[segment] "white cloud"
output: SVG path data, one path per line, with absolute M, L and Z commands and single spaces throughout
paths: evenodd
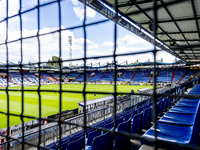
M 77 17 L 81 20 L 85 19 L 84 18 L 84 8 L 81 6 L 76 6 L 78 7 L 73 7 L 73 9 Z M 88 7 L 86 7 L 86 17 L 89 18 L 94 18 L 96 14 L 96 11 L 95 11 Z
M 103 45 L 106 46 L 113 46 L 114 44 L 114 42 L 110 41 L 106 41 L 108 42 L 104 42 Z
M 73 32 L 66 30 L 62 32 L 61 36 L 62 40 L 61 43 L 62 56 L 61 56 L 64 60 L 69 59 L 69 48 L 70 46 L 68 41 L 68 37 L 72 35 L 72 52 L 73 50 L 72 58 L 78 58 L 83 57 L 84 38 L 75 38 Z M 55 33 L 42 36 L 39 37 L 40 41 L 40 47 L 41 51 L 40 55 L 41 57 L 41 61 L 46 61 L 52 57 L 53 56 L 59 56 L 59 33 L 57 32 Z M 23 63 L 34 62 L 38 62 L 38 41 L 36 37 L 32 38 L 30 38 L 22 40 L 23 58 Z M 15 42 L 8 44 L 9 60 L 16 63 L 21 60 L 20 41 L 16 42 Z M 6 34 L 6 25 L 4 22 L 0 24 L 0 43 L 4 43 L 5 42 Z M 88 39 L 86 39 L 88 52 L 90 51 L 95 52 L 95 50 L 99 48 L 98 44 Z M 1 44 L 0 49 L 0 58 L 1 62 L 6 62 L 6 46 Z M 7 41 L 15 40 L 20 38 L 20 32 L 18 31 L 8 31 L 9 35 L 9 40 Z M 23 29 L 22 33 L 23 37 L 34 36 L 37 34 L 37 30 L 31 30 Z M 43 28 L 40 30 L 40 34 L 45 33 L 46 33 L 57 30 L 57 28 Z
M 75 39 L 74 43 L 81 44 L 85 43 L 84 42 L 84 38 L 78 38 L 80 39 Z M 89 44 L 93 44 L 93 42 L 88 39 L 86 39 L 86 43 Z
M 88 48 L 90 50 L 98 49 L 100 47 L 96 44 L 92 44 L 94 45 L 89 45 Z
M 79 1 L 77 0 L 71 0 L 72 2 L 75 6 L 79 5 Z
M 75 7 L 73 7 L 73 9 L 77 17 L 81 20 L 85 19 L 84 18 L 84 5 L 77 0 L 71 0 L 73 4 Z M 86 6 L 86 17 L 89 18 L 94 18 L 96 15 L 96 11 L 95 11 L 92 9 Z

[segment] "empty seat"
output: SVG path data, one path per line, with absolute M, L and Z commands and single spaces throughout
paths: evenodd
M 101 133 L 101 131 L 99 130 L 95 130 L 97 131 L 90 132 L 88 136 L 87 145 L 92 145 L 92 142 L 95 137 L 100 135 Z
M 182 125 L 186 125 L 190 126 L 188 125 L 193 125 L 195 118 L 196 115 L 185 114 L 181 114 L 175 113 L 167 112 L 162 118 L 158 120 L 159 123 L 174 124 Z
M 105 133 L 102 135 L 95 137 L 92 143 L 92 146 L 88 147 L 87 146 L 87 150 L 110 150 L 110 149 L 112 145 L 111 143 L 112 143 L 111 137 L 111 133 L 107 133 L 109 132 Z
M 151 107 L 146 109 L 145 108 L 143 115 L 142 128 L 144 128 L 148 126 L 151 122 Z
M 67 147 L 67 150 L 82 150 L 84 147 L 84 141 L 83 137 L 84 139 L 83 135 L 82 137 L 75 141 L 69 143 Z
M 116 146 L 118 150 L 123 149 L 123 147 L 129 143 L 130 139 L 126 136 L 121 135 L 117 134 L 116 135 Z M 120 124 L 118 126 L 116 130 L 118 133 L 120 131 L 125 132 L 129 132 L 131 119 L 127 120 L 127 121 Z
M 200 127 L 200 119 L 199 121 L 200 115 L 200 109 L 199 107 L 200 103 L 198 103 L 197 108 L 195 114 L 196 114 L 195 117 L 193 124 L 192 123 L 187 125 L 187 126 L 180 123 L 181 124 L 172 124 L 161 122 L 163 123 L 157 123 L 157 139 L 174 143 L 183 144 L 188 145 L 189 144 L 198 146 L 199 135 Z M 152 139 L 156 139 L 155 138 L 154 134 L 155 126 L 154 126 L 148 130 L 142 137 L 141 139 L 141 143 L 144 144 L 152 145 L 153 143 L 146 141 L 143 137 Z M 176 145 L 171 146 L 167 144 L 163 144 L 158 143 L 158 146 L 163 148 L 172 149 L 184 149 L 182 146 L 181 148 L 174 146 Z M 177 119 L 175 122 L 177 123 Z M 192 120 L 191 118 L 190 122 Z M 188 108 L 190 108 L 189 106 Z
M 113 121 L 109 123 L 104 126 L 104 128 L 106 128 L 111 129 L 114 125 L 114 121 Z
M 131 120 L 131 128 L 130 132 L 133 133 L 138 133 L 142 131 L 142 123 L 143 111 L 140 113 L 135 115 Z
M 196 107 L 190 107 L 184 106 L 186 107 L 182 106 L 184 107 L 180 106 L 173 106 L 169 111 L 169 112 L 176 113 L 189 114 L 194 115 L 196 112 Z

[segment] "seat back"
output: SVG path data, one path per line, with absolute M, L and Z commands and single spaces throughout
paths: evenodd
M 132 113 L 131 112 L 127 114 L 124 116 L 123 122 L 125 122 L 130 119 Z
M 89 133 L 95 131 L 94 129 L 87 129 L 86 132 L 86 137 L 88 137 Z
M 197 110 L 195 116 L 196 114 L 195 119 L 193 127 L 193 130 L 190 142 L 190 144 L 198 144 L 199 137 L 200 125 L 200 118 L 199 120 L 200 116 L 200 101 L 197 106 Z
M 68 145 L 70 142 L 70 140 L 68 140 L 62 143 L 62 149 L 66 150 Z
M 148 126 L 150 124 L 151 120 L 151 107 L 146 109 L 145 108 L 143 115 L 143 122 L 142 120 L 143 124 L 142 122 L 142 128 L 144 128 Z
M 132 119 L 138 112 L 138 110 L 136 109 L 132 111 L 132 117 L 131 115 Z
M 99 130 L 95 130 L 97 131 L 90 132 L 88 136 L 87 145 L 92 145 L 92 142 L 95 137 L 100 135 L 101 133 L 101 131 Z
M 106 128 L 111 129 L 114 125 L 114 121 L 113 121 L 109 123 L 104 126 L 104 128 Z
M 129 139 L 127 136 L 125 136 L 117 134 L 116 137 L 116 145 L 118 148 L 119 149 L 130 140 Z M 116 130 L 116 131 L 129 132 L 130 125 L 131 119 L 127 120 L 127 121 L 120 124 L 118 126 Z
M 107 132 L 108 133 L 105 133 L 102 135 L 95 137 L 92 143 L 92 147 L 91 150 L 109 150 L 111 145 L 111 133 Z
M 74 136 L 72 141 L 76 141 L 77 140 L 83 136 L 83 133 L 79 134 L 76 134 L 78 135 Z
M 83 140 L 84 136 L 82 136 L 82 137 L 75 141 L 69 143 L 67 147 L 67 150 L 82 150 L 84 147 L 84 138 Z
M 122 123 L 124 118 L 122 117 L 121 117 L 117 119 L 117 126 L 121 123 Z
M 132 118 L 131 123 L 131 128 L 130 132 L 133 133 L 137 133 L 141 132 L 142 128 L 142 124 L 143 110 L 141 113 L 137 114 Z

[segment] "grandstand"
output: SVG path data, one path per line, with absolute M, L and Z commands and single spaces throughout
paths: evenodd
M 199 49 L 200 29 L 199 25 L 200 21 L 200 1 L 196 0 L 153 0 L 137 0 L 133 1 L 125 0 L 121 1 L 101 0 L 78 0 L 84 5 L 82 13 L 85 12 L 81 21 L 83 21 L 81 25 L 66 27 L 62 26 L 62 22 L 63 16 L 68 16 L 61 11 L 65 9 L 61 0 L 43 1 L 38 0 L 34 7 L 23 10 L 24 3 L 19 0 L 20 7 L 18 12 L 11 16 L 9 10 L 10 1 L 5 3 L 6 17 L 0 20 L 0 24 L 5 23 L 5 40 L 0 42 L 0 46 L 5 47 L 6 63 L 0 63 L 0 89 L 6 99 L 0 110 L 0 114 L 6 118 L 6 128 L 0 130 L 0 149 L 3 150 L 9 149 L 14 150 L 29 149 L 70 150 L 108 150 L 112 149 L 117 150 L 129 150 L 137 149 L 141 150 L 152 149 L 192 149 L 196 150 L 200 148 L 199 136 L 200 130 L 200 84 L 199 86 L 200 78 L 200 56 Z M 102 56 L 92 56 L 88 55 L 90 41 L 87 41 L 88 29 L 105 23 L 109 21 L 114 22 L 113 54 Z M 130 51 L 126 53 L 116 53 L 116 48 L 119 42 L 117 38 L 119 26 L 147 41 L 153 45 L 153 49 L 141 51 Z M 72 58 L 71 47 L 72 43 L 69 39 L 70 47 L 70 59 L 62 59 L 63 48 L 67 41 L 62 40 L 62 36 L 65 31 L 72 31 L 76 29 L 80 29 L 85 31 L 79 35 L 83 35 L 83 51 L 84 55 L 80 58 Z M 43 53 L 42 38 L 48 35 L 53 35 L 58 34 L 53 39 L 58 39 L 57 51 L 59 55 L 58 60 L 44 61 L 43 56 L 48 54 L 48 49 Z M 53 23 L 58 23 L 59 27 L 41 32 L 42 22 L 42 18 L 43 8 L 54 5 L 58 6 L 55 11 L 53 8 L 51 11 L 58 14 L 58 20 L 53 19 Z M 33 38 L 37 39 L 37 48 L 34 53 L 39 56 L 37 62 L 24 64 L 25 49 L 23 45 L 27 39 L 34 41 Z M 135 56 L 147 53 L 153 53 L 153 62 L 132 63 L 124 65 L 120 64 L 116 61 L 118 57 Z M 37 24 L 37 33 L 34 35 L 24 35 L 23 31 L 26 31 L 23 20 L 26 20 L 22 16 L 34 11 L 36 12 L 37 16 L 33 22 Z M 81 94 L 83 102 L 79 102 L 80 108 L 63 111 L 64 101 L 69 100 L 63 98 L 63 94 Z M 9 39 L 9 34 L 11 18 L 19 17 L 20 37 L 16 39 Z M 133 91 L 119 92 L 116 85 L 136 85 L 143 86 L 152 85 L 153 89 L 143 88 L 138 94 Z M 30 92 L 28 96 L 37 98 L 37 104 L 31 104 L 32 107 L 37 108 L 37 116 L 25 114 L 26 105 L 30 105 L 25 98 L 26 92 Z M 20 46 L 20 57 L 21 61 L 18 60 L 18 64 L 10 62 L 10 46 L 13 42 Z M 157 56 L 160 51 L 165 51 L 179 59 L 179 60 L 172 63 L 165 63 L 157 61 Z M 104 20 L 87 21 L 87 14 L 85 10 L 89 8 L 104 16 Z M 52 111 L 48 104 L 44 103 L 44 97 L 48 97 L 48 103 L 56 99 L 57 104 L 56 113 L 49 116 L 41 117 L 45 111 Z M 89 84 L 93 86 L 100 84 L 108 84 L 112 86 L 112 91 L 94 91 L 86 89 Z M 90 66 L 85 63 L 95 59 L 112 57 L 113 63 L 103 62 L 107 65 Z M 14 107 L 18 107 L 15 103 L 11 102 L 12 97 L 11 92 L 15 92 L 15 95 L 20 96 L 20 113 L 10 110 Z M 108 96 L 94 99 L 96 100 L 87 101 L 87 94 L 97 95 L 104 94 Z M 68 89 L 63 87 L 64 84 L 69 85 L 83 85 L 81 90 Z M 10 127 L 11 116 L 20 119 L 21 123 Z M 84 61 L 83 66 L 73 66 L 71 62 Z M 43 85 L 51 85 L 56 84 L 58 88 L 52 89 L 48 87 L 45 89 Z M 75 97 L 73 101 L 67 103 L 78 103 L 77 99 Z M 37 88 L 28 89 L 26 86 L 36 86 Z M 57 97 L 52 96 L 50 93 L 56 93 Z M 56 63 L 57 67 L 49 66 Z M 62 66 L 69 62 L 69 66 Z M 43 96 L 44 91 L 48 94 Z M 79 7 L 79 3 L 74 5 Z M 30 119 L 26 123 L 25 119 Z

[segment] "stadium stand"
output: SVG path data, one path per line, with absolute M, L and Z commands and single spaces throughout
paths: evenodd
M 147 77 L 149 73 L 149 70 L 145 69 L 144 70 L 142 69 L 140 70 L 138 70 L 132 80 L 134 82 L 148 82 L 150 79 L 150 77 Z
M 192 99 L 182 98 L 179 102 L 168 111 L 162 118 L 157 121 L 157 138 L 160 140 L 176 143 L 183 144 L 189 144 L 198 146 L 199 133 L 200 127 L 199 129 L 200 123 L 199 118 L 200 116 L 199 99 Z M 153 126 L 142 136 L 141 140 L 141 144 L 153 144 L 150 142 L 144 141 L 146 140 L 142 138 L 147 138 L 154 139 L 154 126 Z M 200 87 L 200 85 L 197 85 L 187 94 L 190 95 L 196 94 L 199 95 Z M 159 144 L 158 143 L 159 147 L 170 149 L 184 149 L 183 147 L 181 148 L 161 143 L 163 144 Z M 178 105 L 182 102 L 187 105 Z M 189 104 L 194 103 L 191 105 Z

